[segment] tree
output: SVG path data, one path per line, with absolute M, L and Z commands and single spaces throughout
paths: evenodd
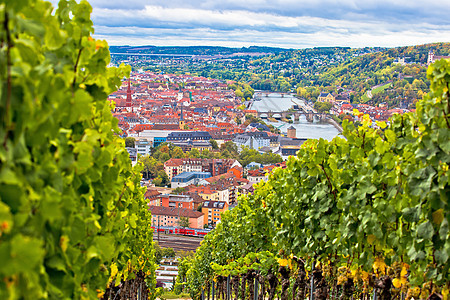
M 142 171 L 143 177 L 147 179 L 154 178 L 157 176 L 157 170 L 155 166 L 156 166 L 157 161 L 152 157 L 148 155 L 146 156 L 140 156 L 138 159 L 138 161 L 142 163 L 143 167 Z
M 168 154 L 170 153 L 170 150 L 169 145 L 171 144 L 163 144 L 165 145 L 161 145 L 159 149 L 160 152 Z
M 211 152 L 207 149 L 203 149 L 205 150 L 202 150 L 200 157 L 205 159 L 212 158 L 213 158 L 214 154 L 213 156 L 213 152 Z
M 242 166 L 246 166 L 247 165 L 251 162 L 255 162 L 258 160 L 259 152 L 255 149 L 251 149 L 247 147 L 244 146 L 240 153 L 239 154 L 239 160 Z
M 163 182 L 162 178 L 158 177 L 154 179 L 153 179 L 152 183 L 156 186 L 161 187 L 165 185 L 163 183 L 162 185 L 162 180 Z
M 153 257 L 152 234 L 148 222 L 150 215 L 144 202 L 138 169 L 132 169 L 124 141 L 119 135 L 118 121 L 112 115 L 107 96 L 118 89 L 122 78 L 129 76 L 129 67 L 107 68 L 110 58 L 107 42 L 92 39 L 93 27 L 90 19 L 91 7 L 86 1 L 61 1 L 55 12 L 49 2 L 36 1 L 8 1 L 1 4 L 0 55 L 0 187 L 0 258 L 2 265 L 0 269 L 0 299 L 41 299 L 45 298 L 66 299 L 98 299 L 97 293 L 105 290 L 109 278 L 128 280 L 140 269 L 144 272 L 150 287 L 155 284 Z
M 280 155 L 269 152 L 262 154 L 261 154 L 255 149 L 251 149 L 249 148 L 244 146 L 240 153 L 239 154 L 239 161 L 241 165 L 245 166 L 252 162 L 256 162 L 262 164 L 272 164 L 284 161 Z
M 282 162 L 283 160 L 281 156 L 277 154 L 270 152 L 266 152 L 261 155 L 261 163 L 264 164 L 273 164 Z
M 304 98 L 306 98 L 307 91 L 306 88 L 300 86 L 300 87 L 297 88 L 296 93 L 297 91 L 297 96 Z
M 135 140 L 136 142 L 135 138 L 131 137 L 126 137 L 125 140 L 125 146 L 128 147 L 135 148 Z
M 161 248 L 157 242 L 154 242 L 154 247 L 155 251 L 154 258 L 154 262 L 159 265 L 163 256 L 162 248 Z
M 253 95 L 252 91 L 248 89 L 245 89 L 243 94 L 243 98 L 247 99 L 251 99 Z
M 215 149 L 215 150 L 219 149 L 217 141 L 213 139 L 210 139 L 209 141 L 213 149 Z
M 220 148 L 221 153 L 225 153 L 225 151 L 228 152 L 230 157 L 236 157 L 239 155 L 238 150 L 236 144 L 231 141 L 227 141 L 221 145 Z
M 164 164 L 161 162 L 157 161 L 155 164 L 155 169 L 158 173 L 159 172 L 164 170 Z
M 167 161 L 171 158 L 169 153 L 164 152 L 163 151 L 159 157 L 159 159 L 161 162 L 165 162 Z
M 194 158 L 200 158 L 201 155 L 198 149 L 194 148 L 193 147 L 189 153 L 189 157 Z
M 158 172 L 158 176 L 157 177 L 153 182 L 156 186 L 160 186 L 162 187 L 170 185 L 170 181 L 168 176 L 164 170 L 162 170 Z
M 190 218 L 181 216 L 179 219 L 179 226 L 186 228 L 191 226 L 190 225 L 189 219 Z
M 331 109 L 332 105 L 330 102 L 316 102 L 314 105 L 314 109 L 321 113 L 327 112 Z
M 162 253 L 163 257 L 167 257 L 171 258 L 175 257 L 175 253 L 174 249 L 169 247 L 170 248 L 164 248 L 162 249 Z
M 172 189 L 172 194 L 181 194 L 185 192 L 186 192 L 186 188 L 179 187 L 175 188 L 173 191 Z
M 174 158 L 184 158 L 185 156 L 185 155 L 181 148 L 177 146 L 172 150 L 172 154 L 171 157 Z

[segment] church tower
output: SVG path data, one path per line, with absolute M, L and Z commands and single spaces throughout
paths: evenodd
M 430 50 L 428 54 L 427 66 L 428 65 L 429 65 L 434 62 L 434 54 L 432 50 Z
M 126 105 L 126 109 L 131 112 L 132 110 L 132 104 L 131 87 L 131 80 L 129 77 L 128 84 L 127 92 Z
M 185 122 L 183 116 L 183 104 L 180 104 L 180 110 L 181 108 L 179 123 L 179 128 L 180 130 L 184 130 L 185 128 Z

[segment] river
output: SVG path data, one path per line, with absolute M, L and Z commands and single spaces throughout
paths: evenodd
M 305 116 L 301 116 L 299 121 L 290 124 L 282 121 L 274 122 L 264 119 L 265 122 L 274 126 L 280 129 L 282 133 L 286 133 L 288 127 L 293 126 L 296 130 L 296 137 L 298 138 L 317 139 L 322 138 L 327 140 L 331 140 L 340 133 L 333 125 L 326 122 L 313 121 L 312 123 L 307 121 Z M 295 104 L 300 105 L 304 105 L 303 101 L 289 94 L 284 94 L 284 96 L 278 93 L 267 93 L 263 91 L 259 101 L 253 101 L 252 107 L 250 108 L 261 112 L 272 111 L 285 111 L 292 107 Z

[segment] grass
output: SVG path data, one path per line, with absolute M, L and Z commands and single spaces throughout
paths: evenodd
M 372 94 L 376 94 L 382 91 L 383 91 L 391 86 L 391 83 L 388 83 L 382 86 L 380 86 L 372 90 Z
M 391 86 L 391 83 L 387 83 L 387 84 L 380 86 L 372 90 L 371 89 L 372 95 L 374 95 L 383 91 Z M 364 94 L 361 98 L 361 102 L 364 103 L 365 103 L 370 100 L 366 93 L 364 93 Z
M 185 293 L 181 293 L 178 295 L 172 292 L 164 292 L 163 294 L 158 297 L 161 299 L 189 299 L 191 298 L 189 294 Z
M 368 96 L 367 97 L 367 93 L 364 93 L 362 97 L 361 98 L 362 103 L 365 103 L 370 100 Z

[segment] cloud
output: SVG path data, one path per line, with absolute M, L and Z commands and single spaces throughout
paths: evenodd
M 209 11 L 230 11 L 240 10 L 261 13 L 265 13 L 283 16 L 297 17 L 302 16 L 312 16 L 333 19 L 344 19 L 349 15 L 358 15 L 363 19 L 393 20 L 400 21 L 404 20 L 410 22 L 427 20 L 437 22 L 449 24 L 450 20 L 446 17 L 447 13 L 450 9 L 450 1 L 434 0 L 423 1 L 413 0 L 366 0 L 362 1 L 358 0 L 316 0 L 312 1 L 298 0 L 248 0 L 244 1 L 240 0 L 192 0 L 188 1 L 182 0 L 138 0 L 128 1 L 106 0 L 91 0 L 92 5 L 97 8 L 116 9 L 138 9 L 142 10 L 147 6 L 159 6 L 163 8 L 168 8 L 195 9 Z
M 450 19 L 446 16 L 450 8 L 450 1 L 428 0 L 427 2 L 414 0 L 366 0 L 362 1 L 350 0 L 274 0 L 270 1 L 264 0 L 135 0 L 129 1 L 107 0 L 90 0 L 93 10 L 93 19 L 97 38 L 105 38 L 110 44 L 201 45 L 228 45 L 239 46 L 262 45 L 301 48 L 313 46 L 327 46 L 336 45 L 356 47 L 367 46 L 390 46 L 407 45 L 450 40 Z
M 397 46 L 428 43 L 432 42 L 450 40 L 450 35 L 444 36 L 440 33 L 430 32 L 419 34 L 414 31 L 406 31 L 390 34 L 386 34 L 381 32 L 376 35 L 356 32 L 331 32 L 324 31 L 313 33 L 308 33 L 278 32 L 270 33 L 252 30 L 239 30 L 220 32 L 209 29 L 195 29 L 185 32 L 175 29 L 146 29 L 134 27 L 116 29 L 114 35 L 110 35 L 110 28 L 99 28 L 97 31 L 97 38 L 106 38 L 111 45 L 137 45 L 178 46 L 176 45 L 195 46 L 204 45 L 238 47 L 256 45 L 265 46 L 269 45 L 287 48 L 304 48 L 320 46 L 350 46 L 355 47 L 378 46 Z

